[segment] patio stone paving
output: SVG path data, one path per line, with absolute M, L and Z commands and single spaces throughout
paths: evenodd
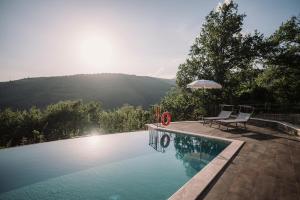
M 177 122 L 169 125 L 167 129 L 172 129 L 193 132 L 245 141 L 245 144 L 225 169 L 200 198 L 198 199 L 217 200 L 251 199 L 268 200 L 284 200 L 300 200 L 300 138 L 295 136 L 291 136 L 268 128 L 264 128 L 248 125 L 246 130 L 241 128 L 237 129 L 233 127 L 228 130 L 226 128 L 218 129 L 216 125 L 210 128 L 208 124 L 204 126 L 198 122 Z

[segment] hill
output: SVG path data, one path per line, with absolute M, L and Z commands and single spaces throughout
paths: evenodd
M 101 101 L 104 108 L 109 109 L 121 106 L 124 104 L 147 107 L 158 102 L 166 93 L 169 89 L 175 85 L 175 81 L 170 79 L 164 79 L 142 76 L 119 74 L 93 74 L 89 75 L 78 75 L 51 77 L 29 78 L 14 81 L 4 82 L 0 82 L 0 108 L 2 109 L 8 107 L 15 109 L 24 109 L 36 106 L 42 108 L 49 104 L 64 100 L 76 100 L 80 99 L 84 101 Z

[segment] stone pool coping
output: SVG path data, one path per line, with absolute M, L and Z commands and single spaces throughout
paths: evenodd
M 196 133 L 171 129 L 169 129 L 162 127 L 158 127 L 152 124 L 145 125 L 150 128 L 172 132 L 185 134 L 189 135 L 198 136 L 231 142 L 223 151 L 210 162 L 201 170 L 187 182 L 168 199 L 173 200 L 183 200 L 181 199 L 189 200 L 193 200 L 202 195 L 205 190 L 220 173 L 234 156 L 238 152 L 245 142 L 243 141 L 230 139 L 226 138 L 211 136 L 203 134 Z

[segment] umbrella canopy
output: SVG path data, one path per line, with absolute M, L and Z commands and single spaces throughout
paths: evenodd
M 221 89 L 222 87 L 221 85 L 211 80 L 195 80 L 197 81 L 193 81 L 193 82 L 188 84 L 187 87 L 187 88 L 198 89 Z

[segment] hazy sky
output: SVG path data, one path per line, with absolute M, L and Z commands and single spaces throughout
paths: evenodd
M 98 73 L 106 72 L 131 74 L 171 78 L 175 76 L 178 65 L 184 61 L 191 45 L 200 31 L 206 15 L 217 6 L 220 0 L 110 0 L 103 1 L 47 0 L 0 0 L 0 82 L 28 77 L 45 76 Z M 284 21 L 293 15 L 300 15 L 300 0 L 241 0 L 236 1 L 239 5 L 239 12 L 248 14 L 244 22 L 244 32 L 251 32 L 255 29 L 266 35 L 271 34 Z

